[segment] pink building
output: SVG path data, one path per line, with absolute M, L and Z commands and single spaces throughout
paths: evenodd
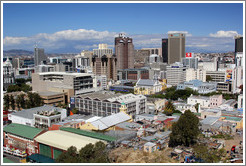
M 210 108 L 214 108 L 220 106 L 222 104 L 223 100 L 223 96 L 221 95 L 214 95 L 210 97 Z

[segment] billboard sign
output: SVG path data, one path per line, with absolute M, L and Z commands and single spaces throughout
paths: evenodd
M 231 70 L 226 70 L 226 80 L 227 82 L 232 80 L 232 70 L 230 69 Z
M 70 99 L 70 104 L 75 104 L 75 99 L 76 98 L 72 97 Z
M 186 58 L 193 58 L 193 53 L 186 53 Z

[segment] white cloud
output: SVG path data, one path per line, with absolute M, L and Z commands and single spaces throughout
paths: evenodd
M 109 48 L 114 48 L 114 38 L 119 34 L 118 32 L 100 31 L 81 29 L 75 30 L 66 30 L 53 33 L 52 34 L 42 33 L 33 36 L 25 37 L 14 37 L 8 36 L 3 39 L 4 50 L 15 49 L 20 49 L 33 50 L 36 42 L 38 42 L 38 47 L 45 49 L 45 52 L 54 52 L 61 53 L 72 52 L 77 53 L 83 50 L 91 50 L 98 47 L 98 44 L 103 43 L 108 44 Z M 186 35 L 186 42 L 187 52 L 190 49 L 196 50 L 213 51 L 220 51 L 225 52 L 234 50 L 234 38 L 206 37 L 198 37 L 189 35 Z M 128 34 L 125 32 L 121 32 L 134 39 L 133 40 L 135 49 L 146 48 L 161 48 L 161 41 L 163 38 L 167 38 L 167 34 Z M 183 32 L 181 33 L 190 34 L 186 31 L 169 31 L 168 33 Z
M 168 34 L 173 33 L 181 33 L 185 34 L 186 37 L 189 37 L 193 35 L 191 34 L 187 31 L 168 31 L 167 35 Z
M 238 33 L 237 31 L 225 31 L 221 30 L 219 31 L 218 31 L 215 33 L 214 34 L 212 33 L 209 34 L 210 37 L 219 37 L 217 38 L 222 37 L 233 37 L 239 34 Z

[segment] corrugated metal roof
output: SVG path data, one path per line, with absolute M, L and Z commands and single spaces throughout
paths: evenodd
M 6 132 L 19 136 L 30 139 L 32 139 L 41 132 L 44 130 L 36 128 L 33 127 L 20 124 L 17 124 L 13 123 L 11 124 L 10 124 L 3 128 L 3 131 Z
M 126 114 L 122 112 L 118 112 L 120 113 L 113 114 L 109 116 L 105 117 L 102 118 L 95 121 L 91 122 L 92 125 L 96 127 L 100 130 L 104 130 L 110 127 L 120 123 L 123 122 L 124 122 L 131 119 L 131 117 Z
M 212 125 L 216 122 L 218 121 L 219 117 L 208 116 L 208 117 L 202 120 L 201 123 L 204 124 Z
M 155 80 L 147 79 L 140 79 L 137 83 L 136 85 L 139 86 L 154 86 L 156 82 Z
M 75 146 L 76 147 L 78 151 L 85 146 L 90 143 L 94 144 L 99 141 L 102 141 L 99 139 L 97 139 L 80 135 L 65 131 L 58 130 L 55 130 L 51 131 L 47 131 L 47 132 L 36 137 L 35 140 L 40 143 L 54 147 L 59 149 L 66 150 L 70 147 L 73 146 Z M 101 142 L 105 142 L 105 143 L 107 142 L 103 141 Z
M 67 128 L 61 127 L 60 130 L 71 132 L 77 134 L 86 136 L 102 140 L 109 141 L 114 141 L 117 139 L 114 137 L 110 136 L 94 132 L 87 131 L 78 129 L 71 128 Z
M 148 142 L 143 145 L 145 146 L 156 146 L 156 144 L 151 142 Z

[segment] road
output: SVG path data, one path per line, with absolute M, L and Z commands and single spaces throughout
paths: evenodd
M 3 153 L 4 157 L 5 157 L 10 160 L 14 161 L 16 163 L 20 163 L 20 160 L 23 159 L 23 158 L 11 155 L 7 153 Z

